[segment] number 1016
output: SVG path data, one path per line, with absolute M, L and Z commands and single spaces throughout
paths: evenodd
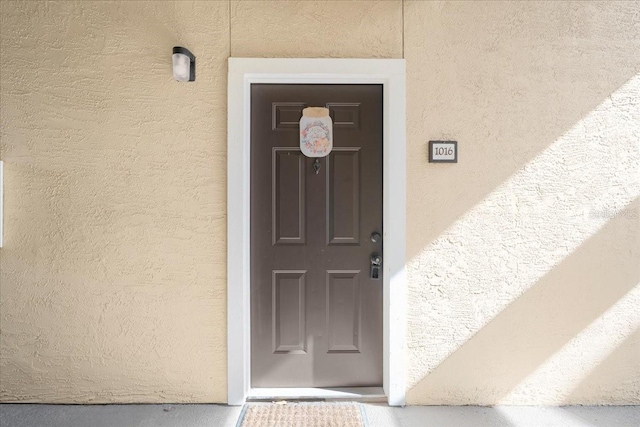
M 436 155 L 441 155 L 452 156 L 454 152 L 452 147 L 434 147 L 433 150 L 434 150 L 433 154 Z
M 434 162 L 457 163 L 457 141 L 429 141 L 429 162 Z

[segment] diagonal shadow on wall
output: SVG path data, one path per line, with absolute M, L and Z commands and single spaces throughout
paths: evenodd
M 432 404 L 464 404 L 472 401 L 477 404 L 494 404 L 506 396 L 534 371 L 582 330 L 633 289 L 640 282 L 640 267 L 628 268 L 637 262 L 637 253 L 624 249 L 633 245 L 628 239 L 637 239 L 637 233 L 630 232 L 637 222 L 638 199 L 617 215 L 529 289 L 494 318 L 413 387 L 409 394 L 430 396 Z M 539 402 L 540 397 L 529 397 Z
M 593 390 L 605 388 L 611 389 L 613 384 L 617 384 L 615 387 L 617 395 L 624 396 L 628 402 L 639 399 L 636 392 L 635 396 L 630 390 L 640 390 L 640 323 L 638 328 L 630 335 L 604 360 L 576 385 L 563 402 L 568 405 L 580 404 L 587 405 L 596 405 L 600 404 L 599 400 L 593 398 Z M 616 424 L 610 422 L 607 426 Z

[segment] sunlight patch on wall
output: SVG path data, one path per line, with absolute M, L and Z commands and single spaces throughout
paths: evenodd
M 592 370 L 605 360 L 615 349 L 640 327 L 640 283 L 628 293 L 548 359 L 507 395 L 503 399 L 501 403 L 518 404 L 527 404 L 530 400 L 530 390 L 540 390 L 539 399 L 540 404 L 544 404 L 546 398 L 553 402 L 560 398 L 565 399 Z M 543 396 L 546 392 L 550 396 Z
M 409 304 L 408 341 L 410 371 L 408 381 L 409 388 L 414 386 L 454 351 L 620 212 L 640 194 L 640 73 L 632 78 L 535 158 L 468 212 L 421 252 L 408 262 Z

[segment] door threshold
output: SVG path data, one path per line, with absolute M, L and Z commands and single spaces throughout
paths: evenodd
M 292 400 L 343 400 L 356 401 L 379 402 L 386 402 L 387 398 L 385 395 L 382 387 L 346 387 L 324 388 L 315 388 L 252 388 L 247 397 L 248 401 Z

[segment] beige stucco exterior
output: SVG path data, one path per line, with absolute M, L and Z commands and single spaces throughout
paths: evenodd
M 407 236 L 408 306 L 407 397 L 408 404 L 639 404 L 640 400 L 640 14 L 639 2 L 450 2 L 352 1 L 67 2 L 2 1 L 0 23 L 0 156 L 5 166 L 4 246 L 0 251 L 0 401 L 61 402 L 226 402 L 226 62 L 228 57 L 310 57 L 407 58 Z M 189 47 L 197 56 L 197 82 L 184 85 L 171 80 L 170 53 L 173 45 Z M 439 165 L 427 163 L 427 141 L 431 139 L 459 140 L 459 164 Z

